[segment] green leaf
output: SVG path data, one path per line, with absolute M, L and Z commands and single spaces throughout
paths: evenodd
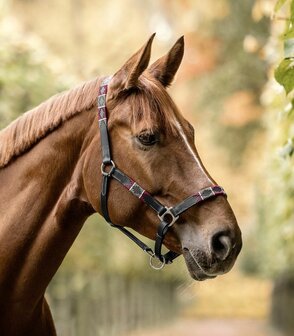
M 276 12 L 280 10 L 282 6 L 286 3 L 287 0 L 278 0 L 276 3 L 275 8 L 274 6 L 274 11 Z
M 293 90 L 294 88 L 294 58 L 289 58 L 283 60 L 275 71 L 275 77 L 278 83 L 279 83 L 284 86 L 285 90 L 287 94 Z

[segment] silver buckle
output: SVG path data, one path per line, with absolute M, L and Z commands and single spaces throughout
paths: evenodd
M 113 172 L 116 167 L 114 162 L 111 159 L 110 163 L 102 163 L 101 166 L 101 171 L 102 175 L 107 176 L 111 176 Z M 110 169 L 108 173 L 105 169 L 106 167 L 110 167 Z
M 165 216 L 169 216 L 168 217 L 167 223 L 168 221 L 169 223 L 168 227 L 170 227 L 178 220 L 179 216 L 175 216 L 172 212 L 172 207 L 166 208 L 166 211 L 161 215 L 158 214 L 159 219 L 162 221 L 164 221 Z

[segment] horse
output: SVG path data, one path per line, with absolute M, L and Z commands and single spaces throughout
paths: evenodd
M 105 216 L 109 216 L 114 226 L 121 228 L 131 228 L 140 234 L 154 240 L 158 239 L 158 225 L 164 223 L 159 245 L 164 244 L 174 256 L 183 255 L 191 277 L 196 280 L 210 279 L 227 272 L 231 269 L 241 249 L 242 243 L 241 232 L 223 189 L 218 187 L 201 162 L 194 143 L 194 129 L 179 111 L 167 91 L 181 63 L 184 51 L 184 37 L 179 38 L 169 52 L 149 66 L 153 36 L 111 77 L 106 86 L 103 77 L 98 77 L 64 93 L 56 95 L 32 110 L 25 113 L 0 132 L 0 285 L 0 335 L 16 336 L 21 335 L 57 335 L 50 310 L 44 296 L 45 290 L 83 226 L 87 217 L 96 212 L 102 214 L 102 201 L 107 199 Z M 104 131 L 98 128 L 96 112 L 98 91 L 103 96 L 105 105 L 99 105 L 99 111 L 107 109 L 107 123 L 99 118 L 99 125 L 104 124 Z M 127 187 L 114 178 L 120 171 L 131 178 L 132 186 Z M 166 261 L 157 248 L 157 253 L 147 251 L 152 258 L 156 257 L 162 262 Z M 109 138 L 102 142 L 106 132 Z M 103 194 L 106 182 L 107 195 Z M 102 86 L 108 93 L 103 95 Z M 156 203 L 160 209 L 154 211 Z M 192 199 L 202 200 L 193 203 Z

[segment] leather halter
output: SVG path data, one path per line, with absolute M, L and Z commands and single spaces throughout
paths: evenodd
M 165 264 L 170 264 L 180 254 L 170 251 L 163 255 L 161 251 L 164 238 L 168 230 L 178 219 L 181 214 L 193 206 L 207 199 L 220 195 L 226 196 L 224 189 L 217 185 L 205 188 L 190 196 L 173 207 L 167 207 L 163 205 L 127 175 L 117 168 L 111 156 L 110 144 L 109 139 L 107 123 L 107 116 L 106 99 L 109 83 L 112 77 L 108 77 L 103 80 L 99 89 L 98 102 L 98 115 L 100 134 L 102 153 L 102 161 L 101 168 L 102 178 L 101 201 L 101 207 L 102 213 L 106 221 L 113 227 L 117 228 L 126 235 L 144 251 L 150 255 L 150 265 L 155 269 L 159 269 L 163 268 Z M 127 189 L 135 196 L 152 208 L 156 213 L 160 221 L 156 235 L 154 251 L 127 229 L 119 225 L 112 223 L 109 215 L 107 203 L 109 184 L 111 178 L 115 179 Z M 154 258 L 159 259 L 159 265 L 154 265 Z

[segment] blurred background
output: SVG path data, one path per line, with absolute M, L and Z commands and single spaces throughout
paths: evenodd
M 294 11 L 292 1 L 282 0 L 135 0 L 0 0 L 0 128 L 4 127 L 18 116 L 54 94 L 97 76 L 112 74 L 144 43 L 153 32 L 157 33 L 153 48 L 153 61 L 167 52 L 177 38 L 184 34 L 186 46 L 184 58 L 176 80 L 170 92 L 183 114 L 196 127 L 196 146 L 209 172 L 227 192 L 243 233 L 244 247 L 233 270 L 229 274 L 202 283 L 191 281 L 182 259 L 160 272 L 154 272 L 148 265 L 148 258 L 117 231 L 110 228 L 98 214 L 89 219 L 48 289 L 47 294 L 59 334 L 64 336 L 121 335 L 143 336 L 252 335 L 294 335 L 294 175 L 293 162 L 294 114 L 292 104 L 294 82 L 293 65 L 293 25 Z M 275 68 L 279 83 L 274 78 Z

